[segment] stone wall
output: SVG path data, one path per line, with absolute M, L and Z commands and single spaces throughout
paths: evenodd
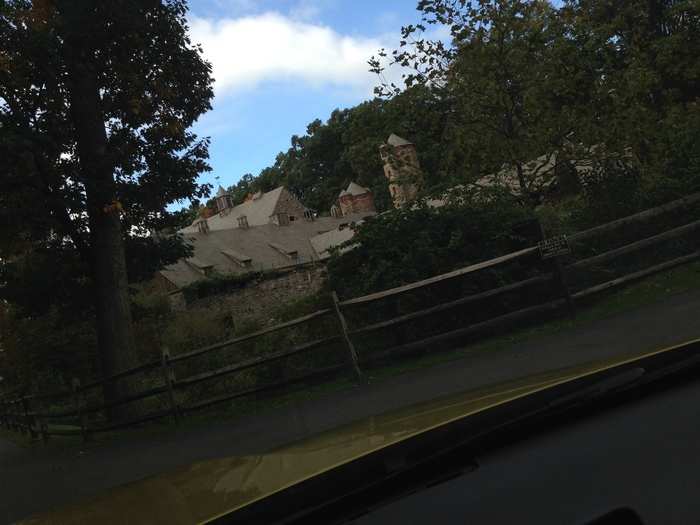
M 422 183 L 422 174 L 415 147 L 412 145 L 406 145 L 394 147 L 385 145 L 380 148 L 380 153 L 383 163 L 384 173 L 389 182 L 389 191 L 395 208 L 400 208 L 413 201 L 416 197 Z
M 353 200 L 353 212 L 356 213 L 372 212 L 376 212 L 376 210 L 372 193 L 368 192 L 360 195 L 355 196 Z
M 339 202 L 342 213 L 343 216 L 355 213 L 370 212 L 376 212 L 373 196 L 371 192 L 367 192 L 367 193 L 356 195 L 347 194 L 340 197 Z
M 291 217 L 295 218 L 291 220 L 299 220 L 304 218 L 304 213 L 306 209 L 296 197 L 285 188 L 281 193 L 278 201 L 273 213 L 273 215 L 280 213 L 286 213 Z
M 323 266 L 309 266 L 294 269 L 283 275 L 258 281 L 252 282 L 245 287 L 233 293 L 212 296 L 196 300 L 185 306 L 181 293 L 170 294 L 171 305 L 175 308 L 199 309 L 201 308 L 216 309 L 230 314 L 234 323 L 254 319 L 260 321 L 263 325 L 274 324 L 271 313 L 279 306 L 290 301 L 318 292 L 326 281 L 326 272 Z

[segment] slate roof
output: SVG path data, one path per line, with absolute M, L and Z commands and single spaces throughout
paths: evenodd
M 343 217 L 319 217 L 312 221 L 298 218 L 287 226 L 279 226 L 269 223 L 248 228 L 233 228 L 214 230 L 204 235 L 197 231 L 184 233 L 184 238 L 194 246 L 194 257 L 200 264 L 212 266 L 213 272 L 220 274 L 240 274 L 255 270 L 259 271 L 292 266 L 306 263 L 322 258 L 312 245 L 311 239 L 336 229 L 341 224 L 359 221 L 372 213 L 361 213 Z M 161 270 L 161 275 L 180 288 L 205 277 L 184 259 Z M 328 249 L 328 242 L 316 243 L 322 251 Z M 250 260 L 243 264 L 236 262 L 237 258 Z M 296 251 L 296 258 L 292 259 L 283 252 L 290 254 Z M 345 231 L 353 233 L 348 227 Z
M 388 144 L 395 147 L 400 146 L 408 145 L 412 145 L 414 144 L 405 139 L 397 135 L 392 133 L 389 137 L 387 141 Z
M 367 188 L 363 187 L 358 184 L 354 182 L 350 182 L 347 188 L 342 190 L 339 195 L 339 198 L 343 196 L 348 195 L 356 196 L 365 194 L 371 191 Z
M 370 190 L 357 184 L 354 182 L 350 182 L 346 191 L 348 193 L 354 196 L 362 195 L 370 192 Z
M 229 212 L 223 215 L 218 214 L 214 215 L 208 219 L 208 225 L 211 232 L 215 231 L 238 228 L 238 218 L 242 216 L 247 216 L 247 222 L 250 227 L 266 225 L 270 222 L 270 217 L 274 212 L 278 202 L 283 194 L 291 196 L 286 188 L 282 187 L 278 187 L 253 199 L 231 208 Z M 179 231 L 187 234 L 198 232 L 194 222 L 193 224 Z
M 549 154 L 544 154 L 534 159 L 527 162 L 523 165 L 523 174 L 527 182 L 535 189 L 545 189 L 552 185 L 556 182 L 555 173 L 557 158 L 556 152 Z M 522 194 L 522 192 L 515 167 L 507 167 L 494 174 L 485 175 L 476 181 L 475 186 L 480 187 L 501 187 L 509 191 L 516 196 Z
M 353 238 L 354 234 L 354 230 L 349 225 L 341 229 L 336 228 L 327 232 L 314 236 L 310 240 L 315 252 L 320 260 L 324 260 L 330 257 L 329 249 L 339 245 Z M 348 220 L 345 216 L 343 219 Z M 346 251 L 347 249 L 342 250 Z

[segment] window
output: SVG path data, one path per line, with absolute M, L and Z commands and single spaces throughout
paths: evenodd
M 247 216 L 243 215 L 239 217 L 238 216 L 237 222 L 238 220 L 238 227 L 241 228 L 248 228 L 249 226 L 247 219 Z

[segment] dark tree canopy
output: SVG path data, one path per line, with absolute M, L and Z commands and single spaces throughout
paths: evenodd
M 18 302 L 17 315 L 31 315 L 54 303 L 64 317 L 88 315 L 80 290 L 89 288 L 96 319 L 103 373 L 127 366 L 134 355 L 127 281 L 148 278 L 154 270 L 188 252 L 182 241 L 147 236 L 149 231 L 162 229 L 182 219 L 167 212 L 168 204 L 204 197 L 209 187 L 198 184 L 198 175 L 207 170 L 208 140 L 199 138 L 188 129 L 209 108 L 213 95 L 210 65 L 203 59 L 201 49 L 189 42 L 185 0 L 112 0 L 108 2 L 81 0 L 10 0 L 0 3 L 0 159 L 0 215 L 4 227 L 0 249 L 0 296 Z M 44 275 L 62 276 L 60 290 L 75 285 L 75 290 L 54 294 L 48 279 L 23 279 L 23 272 L 48 272 L 47 264 L 57 267 Z M 18 294 L 17 284 L 23 282 L 29 287 Z M 75 298 L 72 308 L 63 303 Z
M 108 154 L 116 185 L 116 201 L 122 210 L 120 216 L 125 234 L 143 233 L 164 226 L 169 219 L 165 209 L 170 203 L 205 196 L 207 188 L 197 183 L 197 176 L 209 168 L 206 162 L 208 141 L 200 139 L 188 129 L 198 116 L 209 109 L 212 93 L 209 65 L 203 61 L 200 50 L 189 42 L 185 17 L 185 1 L 147 2 L 120 1 L 94 2 L 94 9 L 78 9 L 85 2 L 67 2 L 12 0 L 0 6 L 0 130 L 0 154 L 2 158 L 2 223 L 14 225 L 7 231 L 23 235 L 25 239 L 44 241 L 49 233 L 58 233 L 76 245 L 86 242 L 87 228 L 85 181 L 81 179 L 74 126 L 69 103 L 67 33 L 76 27 L 89 28 L 81 38 L 88 38 L 95 45 L 88 63 L 94 66 L 100 92 L 100 108 L 108 136 Z

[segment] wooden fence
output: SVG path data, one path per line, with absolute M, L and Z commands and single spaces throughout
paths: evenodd
M 79 434 L 86 440 L 94 434 L 135 426 L 153 420 L 168 418 L 176 422 L 186 415 L 216 405 L 247 397 L 276 392 L 349 373 L 358 381 L 363 381 L 363 369 L 378 361 L 399 359 L 403 355 L 475 336 L 533 318 L 539 320 L 546 313 L 572 312 L 575 304 L 593 295 L 668 269 L 700 259 L 699 220 L 680 225 L 602 252 L 576 259 L 577 246 L 628 226 L 648 223 L 672 212 L 678 212 L 700 203 L 700 193 L 568 236 L 571 249 L 570 256 L 543 261 L 536 245 L 447 273 L 384 291 L 342 301 L 332 292 L 332 307 L 268 328 L 192 351 L 171 356 L 165 348 L 160 358 L 102 379 L 82 384 L 76 378 L 71 388 L 63 391 L 30 395 L 7 394 L 0 398 L 0 424 L 11 430 L 28 434 L 33 438 Z M 381 320 L 355 326 L 348 322 L 348 314 L 359 308 L 372 308 L 380 301 L 396 299 L 411 292 L 446 283 L 490 269 L 519 261 L 536 270 L 534 276 Z M 549 299 L 435 334 L 371 352 L 358 352 L 356 345 L 373 339 L 378 332 L 394 331 L 408 324 L 471 307 L 513 292 L 526 296 L 526 290 L 545 289 L 553 291 Z M 229 350 L 271 334 L 296 327 L 306 326 L 321 319 L 330 319 L 334 328 L 325 331 L 329 335 L 197 373 L 176 377 L 175 368 L 179 364 L 205 358 L 220 350 Z M 275 363 L 286 365 L 291 357 L 328 351 L 331 346 L 342 349 L 343 358 L 332 363 L 316 367 L 296 376 L 242 388 L 236 388 L 192 399 L 182 394 L 197 385 L 208 385 L 215 380 L 252 370 Z M 638 270 L 579 289 L 568 287 L 567 278 L 571 273 L 603 265 L 664 242 L 689 236 L 691 240 L 689 251 Z M 146 377 L 148 387 L 109 403 L 101 401 L 100 393 L 106 384 Z M 135 411 L 140 414 L 127 420 L 104 417 L 109 412 L 121 406 L 154 398 L 158 399 L 157 408 Z M 96 414 L 102 414 L 102 421 L 96 422 Z

